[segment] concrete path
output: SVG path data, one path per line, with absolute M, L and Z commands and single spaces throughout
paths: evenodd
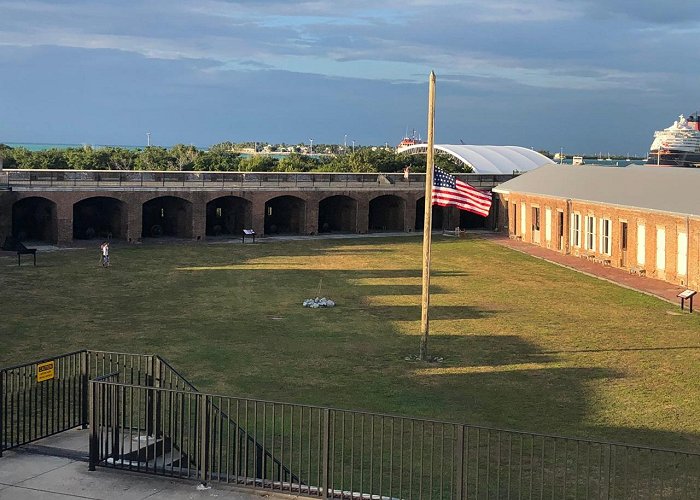
M 498 244 L 529 255 L 602 279 L 615 283 L 621 286 L 639 291 L 679 305 L 681 300 L 676 296 L 686 288 L 653 278 L 639 276 L 622 269 L 610 267 L 582 258 L 571 255 L 564 255 L 557 252 L 518 240 L 508 238 L 508 236 L 501 233 L 491 233 L 485 232 L 478 235 L 493 241 Z M 700 308 L 700 299 L 698 299 L 697 307 Z M 694 313 L 698 309 L 694 307 Z
M 87 453 L 88 431 L 76 429 L 62 433 L 15 450 L 4 452 L 0 460 L 0 500 L 54 499 L 59 500 L 78 499 L 101 500 L 179 500 L 202 499 L 259 500 L 263 498 L 296 498 L 291 496 L 246 490 L 213 483 L 211 489 L 201 489 L 199 482 L 159 477 L 101 467 L 93 472 L 88 472 Z

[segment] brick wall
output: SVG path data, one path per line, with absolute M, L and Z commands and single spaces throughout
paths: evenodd
M 642 270 L 647 276 L 696 289 L 700 286 L 700 217 L 687 217 L 668 213 L 635 209 L 538 196 L 510 193 L 507 197 L 502 194 L 501 210 L 507 210 L 508 218 L 504 225 L 508 230 L 509 235 L 554 251 L 595 260 L 601 264 L 638 272 Z M 580 217 L 580 244 L 572 240 L 572 213 Z M 600 220 L 609 221 L 609 252 L 605 249 L 604 229 Z M 587 217 L 594 221 L 592 246 L 587 236 Z M 539 232 L 535 226 L 539 208 Z M 623 240 L 626 225 L 626 251 Z M 560 225 L 562 235 L 560 243 L 558 237 Z M 547 211 L 552 217 L 547 225 Z M 685 270 L 678 267 L 687 261 Z M 663 242 L 658 238 L 665 237 Z

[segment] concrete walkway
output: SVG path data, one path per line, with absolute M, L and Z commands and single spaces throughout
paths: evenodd
M 0 460 L 0 500 L 54 499 L 59 500 L 78 499 L 101 500 L 179 500 L 202 499 L 259 500 L 263 498 L 296 498 L 290 495 L 273 494 L 269 492 L 246 490 L 225 485 L 213 484 L 211 489 L 202 489 L 200 482 L 167 478 L 100 467 L 89 473 L 87 459 L 88 431 L 75 429 L 36 442 L 18 449 L 4 452 Z
M 583 258 L 570 255 L 564 255 L 557 252 L 518 240 L 508 238 L 508 236 L 501 233 L 489 233 L 485 232 L 478 235 L 493 241 L 498 244 L 512 249 L 585 274 L 609 281 L 618 285 L 645 293 L 678 305 L 681 303 L 677 295 L 687 288 L 653 278 L 639 276 L 622 269 L 606 266 Z M 686 312 L 689 306 L 686 302 Z M 697 312 L 695 306 L 693 312 Z

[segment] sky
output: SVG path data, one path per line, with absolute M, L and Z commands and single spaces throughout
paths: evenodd
M 397 144 L 407 132 L 426 136 L 429 72 L 436 72 L 435 139 L 436 143 L 510 145 L 573 153 L 646 154 L 654 131 L 669 126 L 680 115 L 700 110 L 700 4 L 699 0 L 248 0 L 236 1 L 214 0 L 0 0 L 0 142 L 67 143 L 146 145 L 148 132 L 154 145 L 192 144 L 203 147 L 221 142 L 324 143 L 370 145 Z

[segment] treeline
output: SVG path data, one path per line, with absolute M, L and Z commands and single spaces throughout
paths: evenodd
M 21 169 L 115 170 L 182 171 L 318 172 L 401 172 L 408 168 L 413 172 L 425 172 L 425 157 L 421 155 L 409 155 L 382 148 L 363 147 L 344 154 L 313 156 L 297 153 L 275 156 L 267 154 L 243 155 L 232 150 L 230 142 L 215 145 L 206 150 L 187 145 L 178 144 L 170 148 L 151 146 L 141 149 L 132 149 L 117 147 L 89 147 L 30 151 L 25 148 L 13 148 L 0 144 L 0 154 L 4 168 Z M 461 164 L 454 163 L 449 156 L 436 155 L 436 163 L 445 170 L 453 172 L 469 172 L 469 168 Z

